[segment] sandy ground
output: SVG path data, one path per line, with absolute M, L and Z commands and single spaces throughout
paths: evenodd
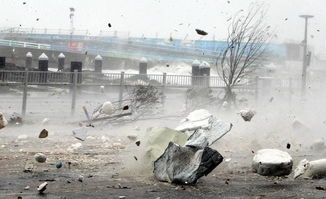
M 73 137 L 71 131 L 78 126 L 78 121 L 85 118 L 81 109 L 82 104 L 91 107 L 108 99 L 113 100 L 118 96 L 114 92 L 106 95 L 100 94 L 93 89 L 86 92 L 78 99 L 75 117 L 70 116 L 70 93 L 57 94 L 57 88 L 50 92 L 31 91 L 28 100 L 28 116 L 24 125 L 10 126 L 0 130 L 0 198 L 47 198 L 118 198 L 122 196 L 129 198 L 238 198 L 326 198 L 326 191 L 316 190 L 318 186 L 326 187 L 326 180 L 307 180 L 303 179 L 293 180 L 291 174 L 288 178 L 278 179 L 273 179 L 260 176 L 251 172 L 251 161 L 254 153 L 261 145 L 265 147 L 277 147 L 290 153 L 294 160 L 294 164 L 304 158 L 313 159 L 325 157 L 325 152 L 316 153 L 311 151 L 307 151 L 307 147 L 299 145 L 300 140 L 293 140 L 291 136 L 287 139 L 282 135 L 283 131 L 267 138 L 262 132 L 277 131 L 281 129 L 291 129 L 285 124 L 276 126 L 282 118 L 268 124 L 268 119 L 275 117 L 274 113 L 267 115 L 258 115 L 256 120 L 245 124 L 237 114 L 223 115 L 223 119 L 231 121 L 234 125 L 232 132 L 212 146 L 226 158 L 231 158 L 229 162 L 225 161 L 206 177 L 201 178 L 195 186 L 180 186 L 159 182 L 152 176 L 152 170 L 146 167 L 140 159 L 142 152 L 142 147 L 137 147 L 134 142 L 128 139 L 127 135 L 137 135 L 142 141 L 144 133 L 148 127 L 159 126 L 175 127 L 184 115 L 183 108 L 183 94 L 177 92 L 168 98 L 166 108 L 162 114 L 163 118 L 147 117 L 147 120 L 133 121 L 127 120 L 126 122 L 115 124 L 98 124 L 93 128 L 88 128 L 88 138 L 84 141 L 80 141 Z M 0 108 L 5 114 L 20 111 L 21 105 L 21 93 L 14 91 L 7 91 L 1 93 Z M 35 163 L 34 154 L 39 152 L 46 154 L 47 159 L 46 163 Z M 36 187 L 45 181 L 49 182 L 48 187 L 44 194 L 38 194 Z M 49 137 L 42 139 L 37 138 L 39 133 L 44 128 L 49 131 Z M 72 145 L 80 142 L 83 146 L 73 151 L 67 149 Z M 293 148 L 287 150 L 286 144 L 290 138 Z M 48 125 L 40 122 L 46 117 L 50 119 Z M 59 162 L 63 162 L 63 167 L 58 169 L 54 166 Z M 32 172 L 23 172 L 28 167 L 33 167 Z M 250 139 L 245 139 L 247 133 L 251 133 Z M 258 135 L 262 138 L 258 141 L 253 138 Z M 268 130 L 270 126 L 274 126 L 273 130 Z M 216 113 L 220 118 L 222 113 Z M 18 137 L 25 134 L 25 138 Z M 78 181 L 82 175 L 82 182 Z M 31 188 L 25 190 L 26 185 Z M 319 136 L 312 134 L 308 136 Z

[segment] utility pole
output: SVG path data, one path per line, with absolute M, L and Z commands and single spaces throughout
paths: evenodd
M 72 37 L 74 33 L 74 19 L 73 21 L 75 9 L 72 7 L 68 9 L 70 9 L 70 16 L 69 14 L 70 22 L 70 35 L 69 48 L 71 48 L 72 38 Z
M 304 35 L 303 48 L 304 46 L 303 53 L 303 60 L 302 77 L 302 88 L 301 93 L 302 97 L 304 97 L 306 92 L 306 74 L 308 62 L 307 43 L 308 36 L 307 38 L 308 30 L 308 21 L 309 19 L 315 17 L 311 15 L 301 15 L 298 17 L 304 18 L 305 20 L 305 30 Z

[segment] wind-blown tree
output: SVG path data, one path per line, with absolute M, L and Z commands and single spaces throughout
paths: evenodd
M 266 11 L 263 5 L 258 5 L 256 4 L 251 6 L 248 12 L 240 11 L 236 14 L 230 22 L 228 30 L 227 45 L 221 55 L 220 59 L 217 60 L 216 67 L 218 74 L 225 84 L 225 95 L 223 101 L 226 101 L 230 103 L 235 103 L 236 97 L 232 89 L 239 83 L 241 79 L 252 73 L 255 69 L 254 65 L 261 61 L 267 45 L 271 37 L 270 26 L 265 23 L 265 17 Z

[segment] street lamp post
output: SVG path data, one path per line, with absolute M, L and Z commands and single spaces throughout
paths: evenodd
M 303 52 L 303 60 L 302 77 L 302 88 L 301 93 L 303 97 L 305 96 L 306 88 L 306 74 L 308 62 L 307 55 L 307 42 L 308 36 L 307 38 L 308 30 L 308 19 L 315 17 L 311 15 L 301 15 L 299 17 L 306 19 L 305 20 L 305 30 L 304 35 L 303 48 L 304 46 Z

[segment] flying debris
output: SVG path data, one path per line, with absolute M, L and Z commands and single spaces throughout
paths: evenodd
M 110 23 L 108 23 L 108 27 L 112 28 L 110 27 L 112 27 Z
M 23 5 L 27 4 L 25 3 L 27 2 L 23 2 Z
M 283 19 L 286 21 L 289 19 L 287 18 Z
M 199 29 L 195 29 L 195 30 L 197 33 L 197 34 L 205 36 L 206 35 L 208 35 L 208 33 L 204 31 Z
M 36 21 L 39 21 L 39 18 L 37 18 Z

